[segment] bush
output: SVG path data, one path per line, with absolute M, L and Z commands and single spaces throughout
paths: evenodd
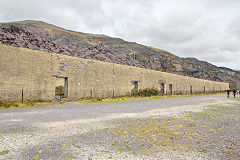
M 8 108 L 12 106 L 13 107 L 19 107 L 19 104 L 16 102 L 12 102 L 4 100 L 0 101 L 0 107 L 3 107 Z
M 62 86 L 57 86 L 55 92 L 56 95 L 63 96 L 64 94 L 64 87 Z
M 140 89 L 138 92 L 138 96 L 145 97 L 153 96 L 160 95 L 160 91 L 154 88 L 146 88 L 144 89 Z
M 34 106 L 37 101 L 31 100 L 26 100 L 22 102 L 24 103 L 24 104 L 28 106 Z
M 13 101 L 1 100 L 0 103 L 0 107 L 7 108 L 14 107 L 29 106 L 33 106 L 36 104 L 34 103 L 41 102 L 46 102 L 43 100 L 38 100 L 40 101 L 32 100 L 17 101 Z

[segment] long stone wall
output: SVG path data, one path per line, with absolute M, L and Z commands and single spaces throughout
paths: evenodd
M 131 94 L 134 88 L 133 81 L 138 82 L 138 89 L 151 88 L 161 89 L 163 83 L 164 85 L 164 94 L 184 94 L 204 92 L 222 91 L 229 88 L 229 84 L 225 83 L 193 78 L 157 71 L 122 65 L 74 57 L 58 54 L 13 47 L 1 44 L 0 45 L 0 99 L 13 100 L 22 100 L 22 90 L 23 92 L 23 99 L 53 99 L 55 96 L 55 86 L 59 84 L 59 81 L 66 81 L 66 89 L 68 98 L 104 97 L 121 96 Z

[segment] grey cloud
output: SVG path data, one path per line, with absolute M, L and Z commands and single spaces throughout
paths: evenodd
M 229 27 L 230 33 L 240 39 L 240 14 L 238 14 L 231 22 L 229 25 Z

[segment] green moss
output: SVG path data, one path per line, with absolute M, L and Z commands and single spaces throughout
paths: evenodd
M 33 158 L 34 160 L 38 160 L 39 159 L 39 155 L 35 155 Z
M 70 147 L 68 145 L 64 144 L 60 147 L 63 149 L 68 149 Z
M 5 151 L 0 152 L 0 155 L 3 156 L 7 155 L 9 152 L 9 150 L 5 150 Z

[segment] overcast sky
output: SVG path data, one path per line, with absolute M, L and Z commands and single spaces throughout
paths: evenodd
M 176 55 L 183 57 L 193 57 L 210 62 L 218 66 L 229 67 L 233 69 L 240 69 L 240 0 L 43 0 L 39 1 L 31 0 L 0 0 L 0 22 L 4 22 L 24 20 L 38 20 L 43 21 L 76 31 L 99 34 L 103 34 L 115 37 L 119 37 L 129 41 L 133 41 L 142 44 L 151 46 L 169 51 Z

